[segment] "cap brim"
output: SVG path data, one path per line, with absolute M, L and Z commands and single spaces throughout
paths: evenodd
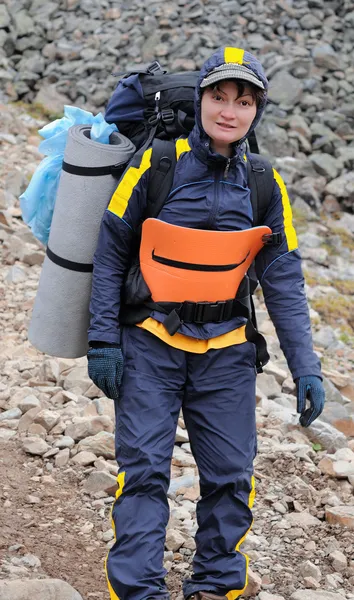
M 264 90 L 265 88 L 263 82 L 259 79 L 249 69 L 249 72 L 239 69 L 230 67 L 229 69 L 224 69 L 221 71 L 215 71 L 211 73 L 205 78 L 201 81 L 200 88 L 204 88 L 226 79 L 240 79 L 248 82 Z

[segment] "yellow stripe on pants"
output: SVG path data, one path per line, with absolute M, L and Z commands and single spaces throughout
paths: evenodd
M 108 553 L 104 563 L 104 569 L 106 577 L 108 589 L 110 594 L 110 600 L 120 600 L 116 593 L 115 593 L 109 580 L 107 567 Z M 122 495 L 125 482 L 125 472 L 120 472 L 117 477 L 118 488 L 115 496 L 116 500 Z M 113 503 L 111 511 L 111 521 L 112 529 L 114 533 L 114 538 L 116 541 L 116 531 L 114 522 L 112 516 L 114 504 Z
M 244 557 L 246 562 L 246 572 L 245 583 L 244 587 L 240 590 L 233 590 L 227 593 L 226 596 L 228 600 L 234 600 L 242 595 L 246 589 L 248 584 L 248 575 L 249 559 L 248 555 L 240 551 L 240 547 L 245 540 L 253 525 L 253 519 L 249 528 L 246 532 L 244 536 L 240 539 L 235 548 L 236 551 L 241 553 Z M 251 491 L 249 495 L 248 502 L 248 506 L 251 510 L 254 504 L 255 496 L 255 479 L 252 474 L 251 483 Z

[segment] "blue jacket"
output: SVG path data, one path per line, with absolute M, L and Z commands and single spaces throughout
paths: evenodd
M 247 178 L 247 153 L 244 140 L 234 145 L 232 157 L 228 159 L 212 151 L 209 138 L 202 128 L 200 112 L 201 94 L 198 84 L 195 99 L 196 124 L 188 139 L 182 138 L 176 141 L 177 162 L 171 192 L 159 215 L 158 219 L 181 226 L 222 231 L 246 229 L 253 226 L 253 217 Z M 258 255 L 255 262 L 257 276 L 262 287 L 266 305 L 277 332 L 279 340 L 294 379 L 306 375 L 321 375 L 319 361 L 313 350 L 308 306 L 304 290 L 304 282 L 290 204 L 285 185 L 279 174 L 274 169 L 274 185 L 272 199 L 262 224 L 269 226 L 273 232 L 282 232 L 282 243 L 279 247 L 265 246 Z M 131 261 L 136 231 L 141 223 L 146 206 L 147 192 L 151 163 L 151 148 L 145 151 L 139 167 L 128 167 L 117 187 L 102 221 L 97 250 L 95 254 L 92 294 L 90 307 L 91 321 L 89 332 L 89 341 L 120 342 L 119 320 L 120 300 L 122 285 Z M 209 339 L 231 331 L 244 323 L 239 317 L 222 323 L 210 323 L 202 326 L 182 324 L 177 332 L 201 339 Z M 226 54 L 230 49 L 221 48 L 204 65 L 200 73 L 199 83 L 212 69 L 224 63 Z M 267 89 L 268 84 L 260 63 L 248 52 L 242 52 L 241 60 L 258 75 Z M 261 117 L 266 101 L 259 106 L 249 134 Z M 151 316 L 162 323 L 165 317 L 162 313 L 154 312 Z

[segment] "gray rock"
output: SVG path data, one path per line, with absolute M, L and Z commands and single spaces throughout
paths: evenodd
M 11 21 L 10 16 L 5 5 L 1 4 L 3 5 L 0 5 L 0 29 L 5 28 L 7 28 L 10 24 Z
M 330 453 L 332 453 L 341 448 L 347 447 L 347 439 L 345 435 L 329 424 L 324 422 L 317 418 L 311 425 L 311 426 L 304 431 L 311 441 L 319 444 Z
M 328 44 L 322 44 L 314 47 L 312 51 L 312 55 L 316 66 L 327 69 L 332 70 L 338 70 L 338 57 L 332 46 Z
M 115 450 L 114 435 L 111 433 L 105 431 L 101 431 L 95 435 L 84 439 L 79 442 L 78 447 L 78 452 L 85 451 L 91 452 L 98 457 L 101 456 L 108 459 L 115 459 Z
M 328 179 L 332 179 L 336 178 L 339 172 L 340 167 L 336 160 L 331 155 L 323 153 L 314 153 L 309 157 L 314 166 L 316 170 L 320 175 L 324 175 Z
M 305 589 L 297 591 L 291 595 L 290 599 L 293 600 L 343 600 L 342 594 L 338 594 L 333 592 Z
M 12 438 L 16 435 L 16 431 L 15 431 L 8 429 L 4 429 L 0 428 L 0 442 L 6 442 Z
M 68 426 L 65 430 L 65 435 L 72 438 L 73 440 L 78 441 L 95 435 L 102 431 L 107 431 L 113 434 L 113 424 L 109 416 L 103 415 L 102 416 L 92 417 L 84 418 L 86 417 L 78 417 L 74 418 L 74 422 L 68 425 Z
M 348 402 L 349 401 L 345 400 L 340 392 L 332 382 L 327 377 L 323 377 L 323 385 L 325 390 L 326 396 L 326 401 L 329 402 L 335 402 L 341 404 L 347 404 Z
M 20 267 L 16 265 L 15 265 L 9 269 L 6 276 L 5 280 L 9 283 L 16 283 L 14 284 L 20 283 L 26 280 L 27 276 L 24 270 Z
M 347 198 L 350 202 L 354 202 L 354 172 L 350 172 L 342 175 L 333 180 L 326 185 L 325 191 L 329 194 L 331 194 L 337 198 Z
M 42 439 L 38 437 L 28 437 L 23 442 L 23 448 L 25 452 L 29 454 L 41 456 L 45 454 L 49 449 L 49 445 Z
M 192 487 L 196 484 L 197 480 L 196 476 L 187 474 L 188 475 L 183 475 L 179 477 L 175 478 L 171 480 L 168 492 L 170 495 L 175 493 L 179 488 L 186 487 Z
M 68 436 L 62 436 L 55 442 L 54 443 L 54 447 L 61 449 L 68 448 L 73 448 L 75 444 L 75 440 Z
M 263 373 L 257 377 L 257 386 L 259 389 L 266 397 L 271 399 L 281 395 L 281 387 L 276 379 L 274 375 L 270 374 Z
M 97 456 L 91 452 L 85 451 L 81 451 L 72 458 L 72 462 L 79 465 L 83 466 L 87 466 L 94 463 L 97 459 Z
M 116 477 L 110 474 L 105 471 L 96 471 L 91 473 L 88 478 L 85 482 L 84 487 L 85 491 L 89 493 L 93 493 L 101 491 L 106 491 L 113 490 L 113 496 L 118 486 Z
M 332 327 L 328 326 L 324 326 L 318 331 L 313 334 L 313 339 L 314 345 L 324 348 L 329 348 L 335 346 L 337 342 L 337 339 Z
M 14 19 L 16 30 L 17 35 L 22 36 L 26 35 L 34 29 L 34 23 L 32 19 L 28 14 L 26 10 L 22 10 L 14 15 Z
M 18 407 L 21 411 L 23 414 L 30 410 L 34 408 L 40 408 L 41 406 L 40 400 L 35 396 L 34 395 L 31 395 L 27 396 L 22 400 L 18 402 Z
M 185 541 L 185 537 L 177 530 L 172 529 L 168 529 L 166 535 L 166 540 L 165 545 L 168 551 L 169 550 L 170 550 L 174 552 L 178 551 L 184 543 Z
M 66 582 L 56 579 L 44 579 L 38 580 L 34 579 L 18 580 L 16 579 L 11 581 L 0 581 L 0 598 L 8 600 L 33 600 L 34 597 L 38 600 L 82 600 L 81 595 Z
M 286 71 L 278 71 L 270 82 L 268 94 L 271 101 L 286 107 L 292 107 L 296 105 L 300 99 L 303 91 L 303 85 L 301 81 L 290 74 Z
M 0 422 L 5 421 L 11 419 L 19 419 L 22 415 L 22 411 L 18 408 L 13 408 L 0 413 Z

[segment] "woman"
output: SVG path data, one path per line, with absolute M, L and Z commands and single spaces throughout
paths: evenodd
M 120 301 L 123 283 L 132 260 L 135 232 L 143 220 L 152 149 L 147 149 L 138 168 L 129 168 L 118 186 L 103 219 L 94 267 L 88 359 L 90 376 L 106 395 L 116 400 L 116 454 L 119 467 L 117 499 L 112 510 L 116 539 L 107 559 L 108 583 L 112 600 L 138 600 L 168 598 L 164 577 L 163 560 L 165 530 L 169 515 L 167 495 L 177 420 L 182 407 L 194 457 L 199 468 L 201 497 L 197 507 L 198 527 L 192 577 L 184 582 L 184 596 L 201 600 L 226 597 L 230 600 L 239 597 L 247 586 L 247 558 L 239 549 L 252 524 L 251 510 L 255 494 L 253 463 L 256 452 L 255 400 L 256 346 L 248 340 L 244 317 L 236 311 L 219 318 L 177 319 L 177 333 L 167 327 L 168 315 L 157 306 L 139 326 L 119 327 Z M 201 68 L 195 101 L 196 124 L 188 139 L 182 138 L 176 141 L 177 161 L 172 190 L 157 219 L 143 224 L 143 244 L 147 245 L 146 263 L 141 259 L 143 275 L 158 300 L 191 301 L 208 300 L 210 308 L 225 302 L 231 275 L 225 275 L 225 288 L 213 289 L 208 298 L 197 298 L 200 282 L 194 286 L 197 264 L 208 260 L 169 261 L 154 254 L 155 245 L 160 241 L 154 232 L 162 231 L 166 247 L 181 234 L 181 242 L 175 250 L 184 253 L 183 240 L 195 235 L 195 257 L 207 238 L 203 252 L 209 253 L 208 240 L 221 235 L 221 242 L 253 227 L 253 217 L 247 178 L 247 154 L 244 142 L 259 120 L 266 104 L 268 83 L 260 63 L 249 52 L 227 46 L 217 51 Z M 275 170 L 273 194 L 264 222 L 264 231 L 280 232 L 282 241 L 278 246 L 267 245 L 256 255 L 255 266 L 268 309 L 297 387 L 301 425 L 308 426 L 323 410 L 324 398 L 319 361 L 312 348 L 311 331 L 300 260 L 288 196 L 282 178 Z M 225 273 L 236 271 L 246 259 L 222 268 Z M 215 283 L 217 277 L 211 268 L 208 277 Z M 182 273 L 186 280 L 178 280 L 172 273 Z M 237 242 L 228 248 L 234 254 Z M 212 252 L 220 252 L 217 243 Z

